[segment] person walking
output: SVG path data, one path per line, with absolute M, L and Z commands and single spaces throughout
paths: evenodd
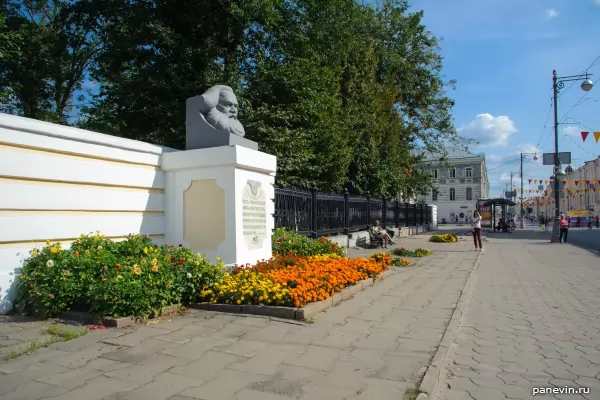
M 569 226 L 569 222 L 563 213 L 562 215 L 561 213 L 560 220 L 560 230 L 559 243 L 567 243 L 568 232 Z
M 596 228 L 599 228 L 600 230 L 600 215 L 597 215 L 595 218 L 596 224 Z
M 481 235 L 481 217 L 478 211 L 475 211 L 474 214 L 473 218 L 471 220 L 471 225 L 474 242 L 475 246 L 475 250 L 477 251 L 479 246 L 479 250 L 483 250 Z

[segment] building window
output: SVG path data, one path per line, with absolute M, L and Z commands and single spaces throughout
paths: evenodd
M 455 201 L 456 199 L 456 193 L 455 188 L 450 188 L 449 193 L 449 197 L 450 201 Z
M 473 169 L 471 167 L 467 167 L 465 170 L 466 179 L 467 178 L 472 178 L 473 174 Z
M 466 190 L 466 200 L 469 201 L 473 200 L 473 192 L 471 187 L 467 187 Z
M 452 178 L 456 178 L 456 170 L 455 168 L 451 168 L 450 170 L 449 168 L 449 177 Z
M 438 194 L 437 189 L 433 188 L 435 189 L 432 189 L 432 201 L 437 201 L 438 199 Z
M 438 171 L 439 170 L 435 169 L 431 171 L 431 175 L 433 179 L 438 179 Z

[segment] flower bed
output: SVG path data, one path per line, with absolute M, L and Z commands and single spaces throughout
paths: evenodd
M 391 261 L 391 265 L 394 266 L 407 266 L 410 264 L 410 260 L 406 259 L 398 258 L 393 258 Z
M 292 254 L 299 256 L 311 256 L 327 254 L 334 254 L 342 257 L 346 255 L 345 249 L 337 244 L 324 237 L 315 240 L 281 228 L 277 228 L 273 233 L 272 238 L 272 251 L 274 255 Z
M 60 243 L 47 242 L 42 248 L 31 251 L 20 272 L 16 303 L 17 310 L 23 314 L 44 317 L 55 316 L 65 312 L 81 312 L 107 317 L 131 317 L 143 319 L 158 314 L 170 305 L 208 302 L 214 304 L 288 306 L 299 307 L 326 299 L 348 287 L 366 279 L 377 277 L 391 265 L 391 255 L 378 252 L 367 259 L 348 259 L 343 257 L 344 249 L 324 238 L 316 241 L 280 231 L 275 257 L 249 268 L 235 267 L 229 274 L 222 262 L 211 263 L 201 254 L 194 255 L 188 248 L 167 245 L 157 246 L 147 236 L 131 235 L 121 242 L 114 242 L 99 234 L 83 235 L 67 249 L 63 249 Z
M 259 304 L 296 307 L 302 307 L 309 303 L 325 300 L 349 286 L 354 285 L 363 279 L 374 278 L 389 268 L 391 261 L 391 255 L 384 253 L 379 253 L 369 258 L 348 259 L 335 254 L 314 256 L 281 255 L 267 261 L 260 262 L 250 269 L 235 268 L 231 273 L 224 276 L 221 282 L 214 284 L 201 293 L 204 300 L 213 304 Z
M 453 234 L 445 234 L 441 235 L 439 234 L 435 234 L 430 237 L 429 241 L 431 242 L 446 243 L 454 243 L 458 241 L 458 239 L 457 235 Z
M 123 242 L 114 242 L 97 233 L 92 235 L 83 235 L 71 245 L 70 249 L 62 249 L 60 243 L 47 243 L 43 248 L 31 251 L 20 272 L 16 303 L 17 310 L 23 314 L 41 317 L 55 316 L 64 311 L 87 311 L 98 315 L 115 317 L 130 316 L 142 318 L 159 313 L 165 307 L 173 304 L 199 301 L 201 289 L 222 279 L 225 273 L 225 266 L 220 262 L 213 264 L 200 254 L 194 255 L 188 248 L 164 245 L 157 246 L 147 237 L 132 234 Z
M 424 248 L 418 248 L 414 250 L 410 250 L 403 248 L 395 248 L 390 251 L 391 254 L 399 256 L 408 257 L 422 257 L 427 256 L 431 254 L 431 250 Z

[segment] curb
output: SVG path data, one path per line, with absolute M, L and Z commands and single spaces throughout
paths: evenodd
M 475 273 L 479 267 L 480 262 L 483 252 L 479 252 L 477 258 L 470 271 L 449 323 L 443 336 L 439 346 L 419 386 L 419 390 L 426 393 L 421 393 L 417 399 L 420 400 L 426 400 L 432 395 L 440 380 L 442 374 L 459 325 L 466 305 L 472 296 L 473 292 L 473 282 L 475 278 Z
M 577 247 L 581 249 L 589 251 L 597 254 L 600 255 L 600 251 L 599 251 L 592 249 L 586 248 L 582 246 L 569 242 L 566 244 L 569 244 L 573 246 Z
M 256 315 L 301 321 L 307 319 L 309 319 L 326 310 L 337 305 L 343 301 L 351 298 L 356 294 L 373 285 L 378 280 L 384 279 L 395 271 L 388 269 L 375 278 L 360 281 L 355 285 L 347 287 L 325 300 L 307 304 L 302 308 L 286 307 L 262 305 L 241 305 L 221 304 L 199 303 L 190 304 L 189 307 L 195 309 L 235 314 Z
M 139 319 L 136 319 L 132 317 L 100 317 L 88 312 L 80 312 L 68 311 L 59 313 L 59 319 L 67 321 L 71 321 L 86 325 L 96 325 L 101 324 L 104 326 L 114 328 L 123 328 L 132 326 L 144 322 Z M 152 314 L 148 316 L 148 320 L 150 320 L 176 312 L 180 310 L 182 306 L 178 304 L 164 307 L 160 314 Z

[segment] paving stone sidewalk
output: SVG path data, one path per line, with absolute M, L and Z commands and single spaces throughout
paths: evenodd
M 396 269 L 386 279 L 319 315 L 310 324 L 248 316 L 241 316 L 195 311 L 158 323 L 118 330 L 94 331 L 85 336 L 9 361 L 0 361 L 0 400 L 69 399 L 142 400 L 287 400 L 291 399 L 318 400 L 401 399 L 406 389 L 415 385 L 423 374 L 441 339 L 468 275 L 478 255 L 467 240 L 452 244 L 429 244 L 426 235 L 403 239 L 401 245 L 406 248 L 429 247 L 435 252 L 413 267 Z M 0 332 L 34 332 L 36 323 L 11 322 L 5 318 L 0 324 Z
M 507 239 L 489 239 L 478 269 L 473 274 L 472 296 L 467 302 L 442 379 L 430 398 L 449 400 L 478 400 L 550 398 L 575 400 L 580 399 L 599 400 L 600 394 L 600 257 L 589 251 L 569 245 L 550 244 L 548 240 Z M 533 395 L 533 387 L 540 388 L 589 388 L 589 394 L 567 394 Z

